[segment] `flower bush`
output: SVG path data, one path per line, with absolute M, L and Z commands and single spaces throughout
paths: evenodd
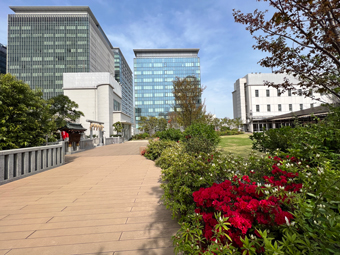
M 151 160 L 155 160 L 160 157 L 164 149 L 171 147 L 178 146 L 175 144 L 177 144 L 176 142 L 167 140 L 150 140 L 145 152 L 144 156 L 147 158 Z
M 340 248 L 340 218 L 339 214 L 340 208 L 339 204 L 340 200 L 339 192 L 334 192 L 340 188 L 338 184 L 340 180 L 336 171 L 332 169 L 330 164 L 326 164 L 322 167 L 314 168 L 306 167 L 302 169 L 302 163 L 294 157 L 287 157 L 283 159 L 277 157 L 269 158 L 273 163 L 271 173 L 264 176 L 262 182 L 253 182 L 252 176 L 236 176 L 219 184 L 215 183 L 210 188 L 203 188 L 193 193 L 194 200 L 196 204 L 196 213 L 183 222 L 180 230 L 173 238 L 176 252 L 183 251 L 192 254 L 323 254 L 335 254 Z

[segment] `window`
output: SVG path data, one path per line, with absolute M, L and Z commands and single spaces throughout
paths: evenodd
M 256 105 L 256 112 L 260 112 L 260 106 L 258 105 Z
M 155 112 L 164 112 L 164 108 L 155 108 Z
M 165 81 L 168 82 L 172 82 L 173 80 L 173 78 L 165 78 Z
M 267 111 L 270 112 L 271 110 L 271 106 L 269 105 L 267 105 Z
M 259 90 L 255 90 L 255 97 L 259 97 Z
M 303 110 L 303 104 L 300 104 L 300 110 Z
M 161 78 L 154 78 L 154 82 L 162 82 L 164 80 Z
M 152 78 L 146 78 L 148 79 L 143 79 L 143 82 L 152 82 Z
M 141 90 L 143 88 L 140 86 L 135 86 L 135 90 Z M 136 78 L 135 81 L 136 83 Z
M 270 97 L 270 90 L 266 90 L 266 97 Z
M 173 74 L 173 71 L 165 71 L 165 74 Z
M 162 71 L 154 71 L 154 75 L 155 74 L 161 75 L 162 73 Z
M 151 75 L 152 73 L 152 71 L 143 71 L 143 75 Z
M 163 97 L 165 95 L 162 93 L 155 93 L 155 97 Z
M 147 89 L 152 89 L 152 86 L 145 86 L 142 88 Z
M 298 91 L 298 95 L 301 96 L 302 96 L 302 89 L 299 89 Z
M 163 86 L 154 86 L 154 89 L 163 89 Z M 156 79 L 155 78 L 155 80 L 156 80 Z
M 141 82 L 141 79 L 136 79 L 136 77 L 134 81 L 137 82 Z
M 281 104 L 278 104 L 278 111 L 282 111 L 282 107 Z
M 154 63 L 154 67 L 162 67 L 162 63 Z
M 277 89 L 277 96 L 280 97 L 281 95 L 281 93 L 279 89 Z
M 290 88 L 288 91 L 288 96 L 292 96 L 292 92 Z
M 150 94 L 144 94 L 144 97 L 153 97 L 152 93 L 148 93 Z
M 121 105 L 118 101 L 114 100 L 114 111 L 120 111 L 121 109 Z
M 292 104 L 289 104 L 289 111 L 293 111 L 293 109 Z
M 154 109 L 153 108 L 149 108 L 148 111 L 149 112 L 154 112 Z
M 155 104 L 164 104 L 164 101 L 155 101 Z

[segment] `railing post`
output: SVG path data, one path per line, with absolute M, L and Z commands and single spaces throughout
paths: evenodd
M 13 178 L 14 174 L 13 176 L 14 164 L 14 154 L 9 154 L 8 157 L 8 179 L 9 179 Z
M 5 157 L 4 155 L 0 155 L 0 182 L 3 181 L 4 181 L 5 167 Z

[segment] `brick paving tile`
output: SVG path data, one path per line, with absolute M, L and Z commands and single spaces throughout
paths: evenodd
M 0 255 L 31 254 L 48 254 L 127 255 L 141 254 L 146 255 L 163 255 L 174 254 L 172 245 L 171 236 L 178 230 L 178 225 L 171 217 L 171 213 L 159 202 L 162 192 L 159 181 L 160 171 L 152 162 L 139 155 L 139 147 L 148 144 L 144 141 L 139 141 L 105 146 L 66 156 L 66 163 L 62 166 L 9 183 L 0 186 Z

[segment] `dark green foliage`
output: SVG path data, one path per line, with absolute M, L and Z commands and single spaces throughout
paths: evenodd
M 71 100 L 70 100 L 68 96 L 63 95 L 59 95 L 57 96 L 52 98 L 47 101 L 50 105 L 50 113 L 54 116 L 54 120 L 56 124 L 56 127 L 59 128 L 65 126 L 68 121 L 75 121 L 84 115 L 81 111 L 77 111 L 76 108 L 78 108 L 78 104 Z
M 176 146 L 176 142 L 167 140 L 162 140 L 154 141 L 150 140 L 145 153 L 144 156 L 149 159 L 151 160 L 155 160 L 160 157 L 164 149 L 171 147 Z
M 255 133 L 251 138 L 253 141 L 253 148 L 265 152 L 267 151 L 271 153 L 278 149 L 282 152 L 298 158 L 306 159 L 311 165 L 319 157 L 331 160 L 332 164 L 340 164 L 340 138 L 339 109 L 333 109 L 333 111 L 326 119 L 315 124 L 297 125 L 293 128 L 289 127 L 285 127 L 278 129 L 273 129 L 260 133 Z
M 141 134 L 137 134 L 133 136 L 132 135 L 132 140 L 143 140 L 148 138 L 149 136 L 149 134 L 147 133 L 143 133 Z
M 215 131 L 213 126 L 202 123 L 194 123 L 186 129 L 183 133 L 183 140 L 185 144 L 185 148 L 188 153 L 196 153 L 203 152 L 208 153 L 214 150 L 219 142 L 220 140 L 219 136 L 218 135 Z
M 28 85 L 18 80 L 13 76 L 9 74 L 0 76 L 0 150 L 37 146 L 42 145 L 46 140 L 46 135 L 50 135 L 52 130 L 55 130 L 55 123 L 54 123 L 49 109 L 50 105 L 42 98 L 42 91 L 32 91 Z
M 178 129 L 170 128 L 164 131 L 160 131 L 156 132 L 156 137 L 158 137 L 162 140 L 166 140 L 177 141 L 181 140 L 183 137 L 183 133 Z
M 194 136 L 195 137 L 188 138 L 184 144 L 184 148 L 187 153 L 199 154 L 200 152 L 209 153 L 213 151 L 216 147 L 210 140 L 204 137 L 200 137 Z
M 244 132 L 237 130 L 239 129 L 234 129 L 230 130 L 230 127 L 229 129 L 225 129 L 222 131 L 216 131 L 219 136 L 234 135 L 243 134 Z
M 291 135 L 292 135 L 293 131 L 291 126 L 287 126 L 277 129 L 271 129 L 264 132 L 260 132 L 254 133 L 250 137 L 250 138 L 253 142 L 253 149 L 263 152 L 273 152 L 278 148 L 282 151 L 287 152 L 288 147 L 289 149 L 289 144 L 292 139 Z

